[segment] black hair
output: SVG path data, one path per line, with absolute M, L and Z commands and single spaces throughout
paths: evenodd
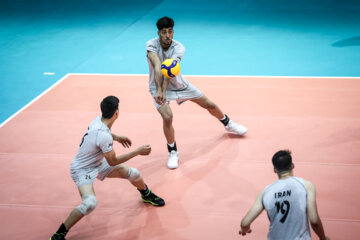
M 104 98 L 100 105 L 101 110 L 102 114 L 102 117 L 105 118 L 110 119 L 114 114 L 118 108 L 119 100 L 117 97 L 113 96 L 109 96 L 105 98 Z
M 164 28 L 173 28 L 174 26 L 174 22 L 172 18 L 166 16 L 161 18 L 157 21 L 156 25 L 159 31 Z
M 292 168 L 292 161 L 291 152 L 288 150 L 283 150 L 276 152 L 273 157 L 272 160 L 273 165 L 277 172 L 281 172 L 290 171 Z

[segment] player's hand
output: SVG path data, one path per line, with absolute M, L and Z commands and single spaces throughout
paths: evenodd
M 151 151 L 151 146 L 149 145 L 144 145 L 140 147 L 136 150 L 138 151 L 139 155 L 149 155 Z
M 157 104 L 161 105 L 165 104 L 166 100 L 166 92 L 164 92 L 160 90 L 158 90 L 155 95 L 154 98 Z
M 163 99 L 163 95 L 161 90 L 159 90 L 155 93 L 154 98 L 157 104 L 162 105 Z
M 130 139 L 128 137 L 124 136 L 117 136 L 116 141 L 117 141 L 123 145 L 123 147 L 128 148 L 130 147 L 132 143 Z
M 163 106 L 166 102 L 167 101 L 166 96 L 166 91 L 163 91 L 162 94 L 162 104 Z
M 239 229 L 239 234 L 243 236 L 244 236 L 248 233 L 251 233 L 253 231 L 249 228 L 251 227 L 241 227 L 240 231 Z

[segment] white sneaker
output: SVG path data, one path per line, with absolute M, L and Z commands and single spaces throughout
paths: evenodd
M 225 128 L 228 132 L 233 133 L 234 133 L 241 136 L 242 135 L 243 135 L 247 132 L 247 128 L 234 122 L 231 119 L 225 127 Z
M 174 169 L 178 168 L 178 160 L 179 160 L 178 156 L 178 152 L 174 150 L 170 152 L 169 155 L 168 161 L 167 165 L 169 169 Z

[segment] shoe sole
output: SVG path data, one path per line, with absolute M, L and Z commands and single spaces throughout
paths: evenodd
M 179 166 L 174 167 L 170 167 L 168 166 L 169 169 L 177 169 L 178 167 Z
M 236 132 L 232 131 L 229 131 L 227 130 L 228 133 L 236 135 L 241 136 L 245 135 L 247 132 L 247 130 L 244 132 L 240 134 Z
M 163 205 L 157 204 L 151 201 L 146 200 L 142 199 L 144 203 L 149 203 L 154 206 L 163 206 L 166 204 Z

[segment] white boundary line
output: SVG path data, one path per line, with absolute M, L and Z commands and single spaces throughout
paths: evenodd
M 353 76 L 352 77 L 348 76 L 268 76 L 242 75 L 184 75 L 182 76 L 189 77 L 205 77 L 209 78 L 226 77 L 232 78 L 236 77 L 241 78 L 320 78 L 343 79 L 343 78 L 348 79 L 360 79 L 360 76 L 357 77 Z M 148 76 L 148 74 L 126 74 L 106 73 L 69 73 L 69 75 L 98 75 L 119 76 Z
M 59 80 L 43 92 L 40 94 L 30 102 L 23 107 L 7 119 L 3 122 L 0 124 L 0 128 L 1 128 L 12 119 L 19 114 L 28 107 L 44 95 L 48 92 L 55 87 L 65 79 L 71 75 L 69 74 L 67 74 Z
M 15 113 L 3 122 L 0 124 L 0 128 L 1 128 L 8 122 L 40 98 L 63 81 L 63 80 L 72 75 L 98 75 L 119 76 L 148 76 L 148 74 L 128 74 L 96 73 L 68 73 L 54 84 L 35 98 L 30 102 Z M 360 81 L 360 76 L 358 77 L 343 77 L 335 76 L 337 77 L 331 76 L 260 76 L 232 75 L 183 75 L 186 77 L 198 77 L 215 78 L 219 77 L 230 78 L 238 77 L 239 78 L 313 78 L 322 79 L 326 78 L 337 79 L 359 79 Z

